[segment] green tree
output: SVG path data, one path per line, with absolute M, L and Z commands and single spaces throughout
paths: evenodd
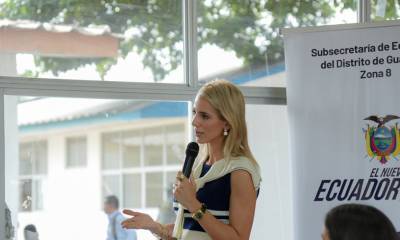
M 163 79 L 169 72 L 177 68 L 182 61 L 182 5 L 180 0 L 12 0 L 5 0 L 0 6 L 0 18 L 6 18 L 14 20 L 25 19 L 56 24 L 69 24 L 82 27 L 93 25 L 108 25 L 113 33 L 125 34 L 130 31 L 134 33 L 123 39 L 120 44 L 119 56 L 125 58 L 129 52 L 135 51 L 142 57 L 144 66 L 151 70 L 156 81 Z M 198 48 L 206 44 L 214 44 L 226 50 L 233 50 L 239 58 L 243 59 L 246 65 L 253 66 L 278 63 L 283 60 L 283 46 L 279 31 L 281 27 L 300 26 L 311 26 L 328 21 L 335 13 L 336 9 L 343 10 L 349 8 L 356 9 L 355 1 L 351 0 L 339 1 L 323 0 L 319 1 L 267 0 L 215 0 L 205 1 L 197 1 L 198 17 Z M 116 59 L 109 58 L 87 59 L 75 59 L 35 56 L 35 63 L 41 71 L 51 71 L 55 74 L 71 69 L 75 69 L 85 64 L 94 63 L 101 77 L 116 63 Z

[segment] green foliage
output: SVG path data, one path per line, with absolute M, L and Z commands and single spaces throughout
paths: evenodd
M 39 72 L 38 72 L 31 70 L 27 70 L 21 75 L 24 77 L 36 78 L 39 77 Z
M 143 65 L 151 70 L 156 81 L 163 79 L 169 72 L 175 69 L 181 64 L 183 56 L 182 29 L 182 7 L 181 0 L 5 0 L 0 6 L 0 18 L 17 19 L 25 19 L 56 24 L 69 24 L 82 27 L 93 25 L 108 25 L 113 33 L 125 34 L 126 38 L 120 42 L 119 55 L 124 58 L 132 51 L 136 52 L 142 57 Z M 283 45 L 279 32 L 280 28 L 298 26 L 314 26 L 325 22 L 334 16 L 336 9 L 355 8 L 354 0 L 335 1 L 327 0 L 316 1 L 270 0 L 204 0 L 197 1 L 198 21 L 198 47 L 200 48 L 205 44 L 214 44 L 226 50 L 231 50 L 249 66 L 257 66 L 267 63 L 272 64 L 283 60 Z M 79 59 L 48 57 L 37 56 L 34 61 L 41 71 L 50 71 L 54 74 L 79 67 L 86 64 L 96 64 L 96 68 L 102 78 L 116 61 L 116 59 L 103 58 L 99 59 Z
M 52 71 L 50 72 L 57 77 L 60 72 L 64 72 L 70 70 L 77 69 L 85 65 L 92 64 L 96 64 L 96 69 L 102 79 L 103 79 L 108 70 L 116 63 L 116 60 L 111 58 L 63 58 L 47 57 L 43 57 L 35 56 L 35 64 L 39 69 L 40 72 Z M 33 73 L 37 76 L 38 76 L 38 73 Z M 28 73 L 33 74 L 30 70 Z
M 388 0 L 384 1 L 386 2 L 385 12 L 384 16 L 377 16 L 377 13 L 378 3 L 382 1 L 374 0 L 372 0 L 371 3 L 372 7 L 371 12 L 371 18 L 376 21 L 387 20 L 394 20 L 399 18 L 399 14 L 398 14 L 400 6 L 400 0 Z

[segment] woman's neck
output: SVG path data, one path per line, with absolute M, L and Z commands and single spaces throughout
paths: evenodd
M 223 151 L 222 147 L 217 147 L 210 144 L 208 145 L 209 155 L 207 162 L 207 163 L 211 165 L 217 161 L 223 159 Z

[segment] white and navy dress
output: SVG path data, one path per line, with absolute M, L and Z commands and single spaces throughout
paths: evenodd
M 231 188 L 231 172 L 237 170 L 246 170 L 251 174 L 255 189 L 258 192 L 261 179 L 258 167 L 254 165 L 251 161 L 244 157 L 241 157 L 230 161 L 223 159 L 216 162 L 212 165 L 208 165 L 204 162 L 200 162 L 194 167 L 193 174 L 196 183 L 197 191 L 196 196 L 199 201 L 207 206 L 207 211 L 220 221 L 226 224 L 229 224 L 229 212 Z M 179 216 L 179 204 L 174 201 L 174 209 L 177 214 L 177 222 L 179 222 L 179 218 L 182 217 L 181 224 L 183 229 L 181 239 L 190 240 L 207 240 L 211 239 L 198 222 L 191 217 L 191 213 L 186 209 L 182 209 L 183 216 Z

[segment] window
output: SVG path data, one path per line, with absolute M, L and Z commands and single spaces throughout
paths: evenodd
M 67 150 L 66 151 L 67 155 L 66 160 L 66 168 L 86 167 L 87 163 L 87 142 L 85 137 L 71 137 L 66 139 L 66 146 Z
M 19 200 L 19 210 L 23 212 L 27 212 L 41 210 L 43 209 L 43 183 L 47 174 L 47 141 L 33 141 L 31 142 L 26 142 L 20 143 L 19 148 L 20 161 L 19 176 Z
M 120 176 L 118 175 L 104 175 L 102 179 L 103 194 L 103 198 L 100 200 L 103 201 L 105 196 L 112 195 L 118 196 L 120 200 L 121 199 L 122 193 L 120 188 L 121 184 Z
M 185 147 L 186 149 L 185 143 L 180 139 L 185 139 L 185 130 L 183 126 L 181 125 L 170 125 L 165 127 L 166 133 L 166 142 L 167 160 L 167 164 L 182 164 L 182 159 L 184 159 L 185 155 Z
M 102 196 L 113 194 L 119 196 L 122 206 L 134 208 L 157 208 L 170 197 L 168 191 L 174 180 L 178 170 L 180 170 L 184 159 L 185 146 L 187 142 L 186 123 L 186 118 L 170 119 L 161 120 L 147 124 L 141 124 L 141 127 L 137 129 L 125 129 L 106 133 L 102 133 L 102 162 L 103 178 L 102 182 L 103 190 Z
M 102 169 L 117 169 L 120 167 L 120 163 L 121 155 L 120 146 L 119 142 L 121 137 L 120 138 L 121 133 L 117 132 L 118 133 L 109 133 L 103 134 L 102 141 L 102 149 L 104 149 L 102 153 Z
M 123 166 L 124 168 L 128 168 L 139 167 L 141 164 L 141 131 L 139 130 L 135 130 L 131 131 L 127 131 L 120 134 L 122 134 L 122 147 L 121 145 L 122 151 Z
M 163 179 L 163 174 L 159 172 L 154 172 L 156 173 L 147 173 L 146 176 L 146 207 L 160 207 L 163 201 L 165 201 L 168 199 L 164 199 L 163 198 L 163 192 L 168 190 L 164 190 Z M 159 200 L 163 200 L 162 199 L 164 200 L 162 201 Z
M 371 3 L 371 18 L 373 21 L 394 20 L 399 19 L 400 17 L 400 5 L 398 1 L 392 0 L 383 0 L 385 1 L 379 0 L 372 0 Z
M 43 188 L 42 184 L 43 180 L 37 179 L 21 179 L 20 182 L 20 200 L 21 198 L 20 206 L 19 210 L 22 212 L 28 212 L 42 210 L 43 208 Z
M 151 166 L 162 165 L 163 161 L 163 135 L 162 128 L 149 128 L 151 129 L 146 129 L 143 134 L 144 140 L 144 165 L 147 166 Z
M 182 1 L 126 1 L 122 2 L 114 1 L 69 1 L 61 2 L 53 0 L 42 2 L 34 0 L 24 1 L 0 1 L 0 27 L 2 31 L 0 38 L 0 52 L 16 53 L 17 75 L 25 77 L 63 79 L 119 81 L 128 82 L 156 82 L 183 83 L 183 69 L 182 65 L 183 51 L 182 18 Z
M 129 208 L 142 208 L 142 185 L 141 174 L 137 173 L 134 173 L 130 174 L 125 174 L 123 175 L 123 179 L 124 205 Z
M 217 1 L 208 0 L 204 1 L 197 1 L 198 44 L 198 64 L 199 82 L 205 82 L 217 78 L 228 79 L 237 84 L 251 86 L 282 87 L 286 86 L 284 71 L 284 58 L 283 39 L 279 32 L 281 28 L 317 26 L 346 23 L 355 23 L 357 19 L 356 7 L 358 2 L 352 0 L 348 1 L 281 1 L 253 0 L 241 1 L 223 0 Z
M 15 116 L 12 120 L 15 127 L 14 141 L 19 143 L 19 162 L 7 161 L 7 173 L 11 173 L 14 166 L 19 187 L 13 190 L 12 183 L 7 176 L 7 183 L 10 182 L 11 188 L 6 194 L 10 206 L 18 206 L 12 210 L 21 226 L 34 222 L 40 230 L 43 240 L 56 238 L 62 240 L 88 238 L 104 239 L 106 231 L 98 231 L 92 236 L 86 236 L 84 229 L 87 228 L 86 218 L 76 219 L 76 212 L 86 212 L 94 219 L 91 226 L 100 229 L 106 229 L 106 216 L 102 210 L 104 197 L 108 195 L 116 195 L 119 199 L 121 208 L 140 209 L 156 218 L 161 204 L 171 198 L 170 191 L 172 184 L 167 174 L 175 175 L 182 165 L 183 159 L 179 159 L 179 155 L 184 156 L 184 147 L 188 141 L 188 102 L 108 99 L 71 98 L 51 97 L 30 98 L 23 96 L 24 101 L 16 103 Z M 58 232 L 63 231 L 62 226 L 68 225 L 77 230 L 60 236 Z M 56 226 L 52 224 L 53 214 L 61 214 L 64 216 Z M 13 146 L 13 141 L 6 139 L 7 146 Z M 22 229 L 18 229 L 18 237 L 23 238 Z M 8 112 L 7 118 L 14 114 Z M 147 238 L 145 233 L 140 238 Z M 168 147 L 173 150 L 167 151 Z

